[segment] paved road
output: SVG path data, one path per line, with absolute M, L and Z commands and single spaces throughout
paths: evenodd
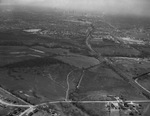
M 44 103 L 33 106 L 29 108 L 19 115 L 19 116 L 23 116 L 24 114 L 32 112 L 33 110 L 34 109 L 39 106 L 45 105 L 48 104 L 52 104 L 65 103 L 76 103 L 89 104 L 90 103 L 91 104 L 95 103 L 93 104 L 98 103 L 98 104 L 101 103 L 118 103 L 118 101 L 54 101 L 52 102 Z M 124 102 L 128 102 L 131 103 L 129 102 L 138 103 L 150 103 L 150 100 L 128 100 Z
M 110 103 L 108 102 L 112 103 L 110 102 L 117 103 L 119 102 L 115 100 L 116 101 L 111 101 L 105 100 L 107 101 L 56 101 L 45 103 L 39 104 L 35 106 L 35 107 L 47 104 L 49 103 L 50 104 L 65 103 L 81 103 L 85 104 L 90 103 Z M 128 100 L 124 102 L 131 103 L 129 102 L 138 103 L 150 103 L 150 100 Z
M 2 104 L 6 106 L 17 107 L 21 107 L 28 108 L 34 106 L 32 105 L 18 105 L 6 102 L 0 99 L 0 104 Z
M 148 90 L 140 84 L 138 83 L 138 79 L 139 78 L 135 79 L 135 83 L 144 90 L 148 93 L 150 94 L 150 91 Z
M 31 104 L 18 97 L 6 90 L 1 87 L 0 86 L 0 91 L 3 91 L 11 96 L 12 96 L 17 99 L 21 101 L 26 104 L 31 105 Z

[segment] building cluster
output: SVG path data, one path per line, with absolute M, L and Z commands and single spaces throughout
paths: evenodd
M 25 110 L 22 108 L 15 108 L 13 111 L 9 112 L 6 116 L 17 116 L 22 112 Z
M 40 106 L 39 106 L 32 109 L 27 115 L 28 116 L 32 116 L 41 115 L 45 115 L 46 114 L 52 116 L 60 116 L 60 114 L 56 111 L 58 110 L 56 110 L 48 105 L 49 104 L 45 104 Z
M 127 114 L 131 116 L 136 114 L 141 115 L 141 111 L 142 107 L 140 104 L 134 103 L 131 101 L 132 102 L 127 102 L 122 98 L 115 96 L 110 96 L 108 97 L 112 97 L 117 101 L 113 102 L 108 102 L 106 105 L 106 107 L 110 113 L 112 113 L 118 111 L 118 115 L 122 110 L 125 114 Z
M 1 95 L 0 96 L 0 100 L 10 104 L 17 104 L 17 102 L 18 101 L 12 100 Z

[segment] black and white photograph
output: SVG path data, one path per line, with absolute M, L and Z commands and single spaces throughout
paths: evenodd
M 0 116 L 150 116 L 150 0 L 0 0 Z

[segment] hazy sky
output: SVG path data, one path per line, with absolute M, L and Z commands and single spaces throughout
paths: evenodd
M 19 4 L 36 5 L 45 6 L 54 7 L 71 9 L 84 10 L 94 10 L 99 11 L 123 13 L 131 13 L 145 15 L 150 15 L 150 0 L 0 0 L 1 1 L 4 3 Z

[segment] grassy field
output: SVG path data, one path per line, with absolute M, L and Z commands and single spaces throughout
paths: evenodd
M 0 85 L 5 88 L 5 89 L 10 91 L 19 96 L 32 103 L 33 102 L 35 103 L 47 101 L 64 99 L 65 98 L 65 94 L 67 87 L 66 80 L 68 73 L 74 69 L 76 67 L 70 66 L 57 60 L 50 58 L 43 58 L 45 59 L 30 60 L 18 63 L 15 63 L 11 65 L 5 66 L 5 68 L 1 69 L 0 72 Z M 80 71 L 79 73 L 73 75 L 75 76 L 79 76 L 80 75 Z
M 119 75 L 114 72 L 108 67 L 104 65 L 100 65 L 100 66 L 94 68 L 90 70 L 85 71 L 83 79 L 81 85 L 79 89 L 74 96 L 76 96 L 75 99 L 86 100 L 105 100 L 107 95 L 112 95 L 121 96 L 121 95 L 125 97 L 127 99 L 145 99 L 144 96 L 140 95 L 136 89 L 131 85 L 127 82 L 122 79 Z
M 73 66 L 80 68 L 87 68 L 91 66 L 98 65 L 99 63 L 99 61 L 93 57 L 91 57 L 80 55 L 74 55 L 76 54 L 69 56 L 59 56 L 55 57 L 55 58 L 60 60 Z
M 101 47 L 94 47 L 95 51 L 102 54 L 103 56 L 114 57 L 120 56 L 121 57 L 135 57 L 140 55 L 140 52 L 135 49 L 131 48 L 128 48 L 123 46 L 117 45 L 119 46 L 114 45 L 106 46 L 108 45 Z
M 130 75 L 132 76 L 130 77 L 135 77 L 139 75 L 143 74 L 147 72 L 149 72 L 150 67 L 150 63 L 148 59 L 147 58 L 143 59 L 139 58 L 135 58 L 121 57 L 113 57 L 115 58 L 111 58 L 116 65 L 123 71 Z

